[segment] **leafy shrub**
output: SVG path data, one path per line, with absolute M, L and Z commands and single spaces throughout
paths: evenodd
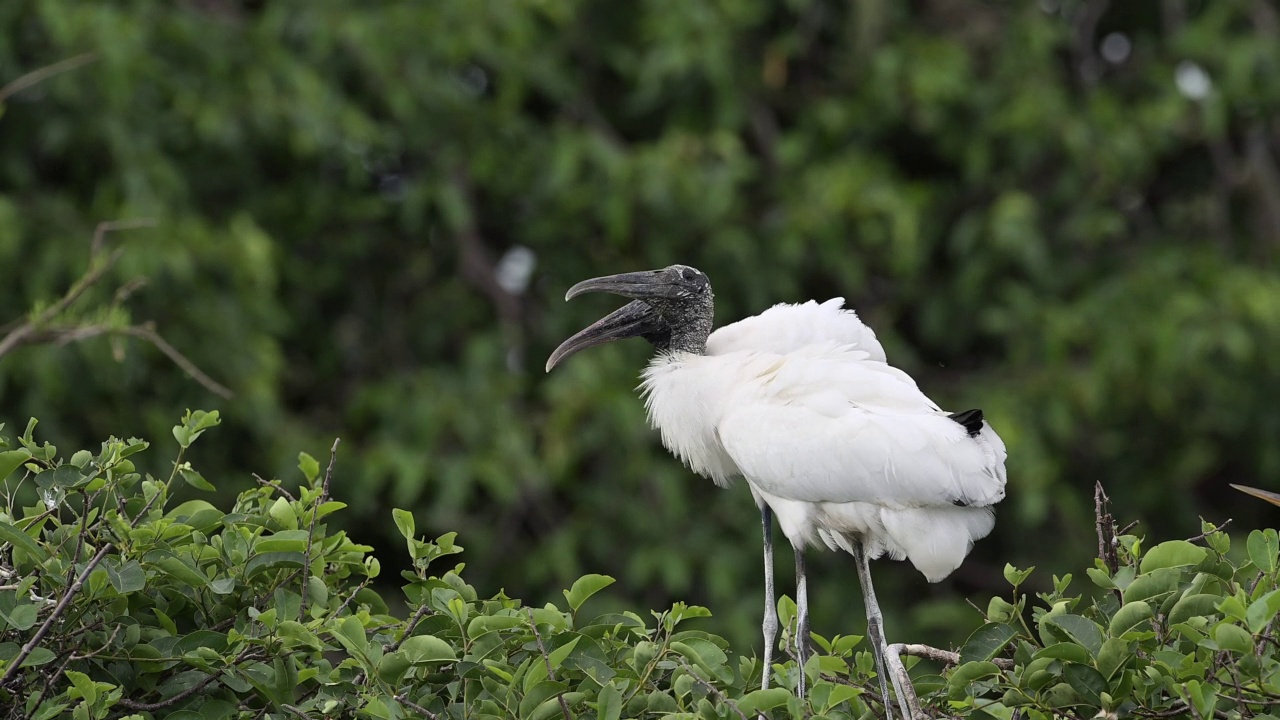
M 184 457 L 193 442 L 219 422 L 218 414 L 194 411 L 172 429 L 179 450 L 166 480 L 140 472 L 133 459 L 150 445 L 139 439 L 107 439 L 96 454 L 82 449 L 67 459 L 34 438 L 35 420 L 14 442 L 0 437 L 0 479 L 7 479 L 8 503 L 0 520 L 0 704 L 11 718 L 284 718 L 288 717 L 571 718 L 671 717 L 744 719 L 761 710 L 778 717 L 871 718 L 883 714 L 870 654 L 859 636 L 811 637 L 818 650 L 805 667 L 812 688 L 804 701 L 795 696 L 800 671 L 790 659 L 774 667 L 775 688 L 761 692 L 759 663 L 750 653 L 734 652 L 723 638 L 687 626 L 709 610 L 677 603 L 664 612 L 590 615 L 586 602 L 614 580 L 588 574 L 564 592 L 564 603 L 532 608 L 501 593 L 484 600 L 462 577 L 463 564 L 429 574 L 446 557 L 461 552 L 453 533 L 422 541 L 411 512 L 391 512 L 413 562 L 403 575 L 407 619 L 393 615 L 386 600 L 368 586 L 382 569 L 369 550 L 328 525 L 344 504 L 329 497 L 337 442 L 326 470 L 309 454 L 298 457 L 302 480 L 295 491 L 268 479 L 240 495 L 227 513 L 200 499 L 171 504 L 178 482 L 206 492 L 214 488 Z M 1086 573 L 1099 589 L 1096 599 L 1068 594 L 1072 576 L 1054 577 L 1054 590 L 1033 600 L 1021 591 L 1031 571 L 1006 568 L 1012 596 L 988 601 L 982 624 L 957 653 L 915 645 L 896 645 L 901 652 L 944 662 L 941 674 L 914 673 L 924 713 L 981 718 L 1120 717 L 1261 717 L 1280 700 L 1275 619 L 1280 609 L 1280 538 L 1274 530 L 1251 532 L 1243 555 L 1233 560 L 1229 536 L 1207 523 L 1200 544 L 1176 539 L 1146 549 L 1142 537 L 1117 533 L 1106 515 L 1099 518 L 1100 558 Z M 30 482 L 42 504 L 15 509 L 15 490 Z M 779 606 L 784 622 L 794 616 L 794 605 L 784 597 Z

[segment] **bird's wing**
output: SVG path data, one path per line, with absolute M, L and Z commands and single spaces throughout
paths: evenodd
M 820 304 L 814 301 L 798 304 L 779 304 L 757 315 L 723 327 L 712 333 L 707 342 L 707 355 L 720 355 L 741 351 L 756 351 L 786 354 L 814 344 L 836 343 L 852 347 L 867 353 L 870 358 L 885 361 L 885 353 L 873 331 L 861 321 L 853 310 L 843 308 L 844 298 L 835 298 Z
M 770 495 L 795 501 L 831 503 L 868 502 L 891 508 L 905 508 L 991 505 L 1003 498 L 1005 446 L 986 423 L 975 438 L 919 391 L 910 376 L 857 350 L 832 345 L 813 346 L 782 356 L 760 353 L 744 364 L 749 381 L 735 383 L 717 428 L 720 443 L 747 480 Z

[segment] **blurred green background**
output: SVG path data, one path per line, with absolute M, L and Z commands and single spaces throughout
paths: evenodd
M 5 95 L 0 134 L 0 323 L 56 298 L 83 272 L 98 222 L 153 217 L 157 227 L 107 236 L 126 252 L 86 308 L 137 276 L 148 279 L 123 305 L 236 395 L 221 400 L 144 342 L 106 339 L 22 348 L 0 359 L 0 418 L 18 430 L 37 415 L 42 436 L 71 450 L 115 434 L 153 439 L 152 472 L 168 472 L 169 428 L 187 406 L 221 410 L 225 425 L 205 438 L 194 461 L 228 495 L 252 482 L 250 472 L 294 480 L 299 449 L 324 459 L 334 436 L 342 437 L 334 494 L 353 507 L 351 533 L 379 547 L 391 584 L 404 557 L 389 509 L 411 508 L 428 535 L 458 530 L 471 582 L 540 604 L 586 571 L 618 577 L 605 602 L 640 610 L 682 599 L 712 607 L 712 629 L 755 647 L 761 608 L 758 519 L 745 486 L 719 492 L 663 451 L 633 390 L 650 349 L 640 340 L 589 351 L 546 377 L 542 362 L 560 340 L 617 305 L 610 299 L 561 300 L 571 283 L 597 275 L 687 262 L 712 277 L 722 324 L 782 302 L 843 296 L 879 334 L 891 357 L 945 408 L 981 407 L 1009 445 L 1009 488 L 994 532 L 947 582 L 930 586 L 906 563 L 874 567 L 891 637 L 957 644 L 979 620 L 961 599 L 1001 591 L 1005 562 L 1078 577 L 1095 547 L 1091 488 L 1102 481 L 1121 520 L 1160 540 L 1197 534 L 1199 515 L 1243 529 L 1271 521 L 1263 505 L 1225 489 L 1229 481 L 1276 489 L 1280 470 L 1280 275 L 1280 14 L 1268 0 L 1161 1 L 787 0 L 438 0 L 431 2 L 6 0 L 0 7 L 0 85 L 69 58 L 87 63 Z M 862 633 L 860 599 L 850 558 L 817 552 L 810 563 L 816 633 Z M 777 570 L 790 593 L 790 556 L 782 551 Z

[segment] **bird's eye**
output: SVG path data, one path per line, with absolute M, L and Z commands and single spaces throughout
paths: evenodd
M 681 278 L 686 281 L 693 281 L 696 277 L 696 273 L 692 269 L 686 268 L 681 270 Z

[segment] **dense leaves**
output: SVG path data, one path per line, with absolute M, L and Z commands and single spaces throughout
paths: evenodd
M 628 602 L 667 607 L 676 597 L 721 608 L 712 623 L 738 642 L 754 637 L 760 584 L 751 501 L 696 480 L 658 448 L 631 390 L 645 351 L 639 343 L 580 356 L 549 380 L 539 370 L 549 348 L 607 308 L 604 299 L 561 304 L 567 286 L 591 275 L 687 261 L 713 278 L 722 323 L 779 302 L 844 295 L 875 328 L 898 363 L 946 408 L 980 407 L 1009 442 L 1011 487 L 995 532 L 956 577 L 959 588 L 995 591 L 1005 560 L 1062 571 L 1091 552 L 1086 484 L 1104 479 L 1121 509 L 1164 537 L 1195 534 L 1194 517 L 1262 517 L 1258 510 L 1231 508 L 1218 490 L 1227 479 L 1263 486 L 1280 471 L 1280 379 L 1280 283 L 1273 271 L 1280 223 L 1278 17 L 1266 0 L 1188 3 L 758 0 L 608 2 L 571 0 L 400 3 L 8 0 L 0 12 L 0 304 L 12 318 L 51 304 L 84 269 L 98 222 L 152 218 L 157 226 L 106 237 L 129 250 L 84 307 L 59 320 L 118 328 L 153 321 L 171 344 L 236 394 L 222 402 L 145 341 L 112 335 L 71 347 L 23 348 L 0 361 L 0 414 L 13 425 L 35 414 L 55 441 L 81 445 L 114 432 L 160 437 L 183 406 L 218 407 L 226 427 L 204 469 L 242 490 L 252 470 L 286 471 L 298 450 L 340 433 L 352 471 L 337 479 L 360 542 L 399 547 L 386 507 L 412 508 L 422 527 L 466 537 L 475 586 L 551 601 L 581 573 L 609 573 Z M 845 557 L 813 559 L 815 629 L 846 632 L 853 577 Z M 915 603 L 889 605 L 889 627 L 935 632 L 963 614 L 952 584 Z M 882 595 L 924 597 L 923 582 L 907 570 L 885 574 Z M 13 86 L 9 81 L 67 60 L 58 73 Z
M 179 446 L 171 475 L 164 481 L 136 470 L 148 442 L 109 438 L 96 453 L 81 450 L 66 458 L 34 436 L 35 422 L 15 441 L 0 437 L 4 454 L 24 459 L 5 479 L 7 490 L 37 484 L 44 502 L 28 507 L 5 506 L 0 519 L 0 705 L 7 718 L 221 718 L 352 717 L 379 718 L 662 718 L 741 719 L 762 711 L 769 717 L 871 718 L 884 715 L 873 662 L 861 636 L 811 637 L 817 651 L 804 668 L 810 688 L 806 698 L 795 696 L 800 670 L 788 657 L 791 632 L 783 631 L 784 661 L 771 668 L 774 688 L 759 690 L 762 670 L 755 656 L 704 630 L 710 610 L 678 602 L 662 613 L 604 612 L 592 609 L 614 578 L 584 575 L 564 591 L 564 603 L 526 604 L 503 593 L 488 598 L 461 577 L 465 566 L 440 562 L 461 552 L 453 533 L 422 540 L 411 512 L 391 513 L 414 562 L 400 573 L 402 589 L 394 600 L 369 588 L 384 568 L 368 548 L 330 526 L 345 504 L 327 495 L 333 476 L 304 452 L 295 481 L 266 480 L 240 495 L 227 513 L 205 500 L 173 501 L 180 474 L 197 472 L 185 458 L 193 440 L 219 423 L 219 414 L 195 411 L 172 429 Z M 1252 531 L 1241 554 L 1225 533 L 1206 523 L 1202 539 L 1158 542 L 1116 532 L 1103 518 L 1097 524 L 1108 551 L 1086 572 L 1095 587 L 1073 595 L 1071 575 L 1052 578 L 1053 590 L 1032 598 L 1023 590 L 1033 571 L 1005 567 L 1012 592 L 963 620 L 973 631 L 958 653 L 898 644 L 902 652 L 929 657 L 914 668 L 922 710 L 932 716 L 1042 720 L 1059 717 L 1265 717 L 1280 699 L 1280 648 L 1275 629 L 1280 607 L 1276 530 Z M 783 597 L 779 616 L 790 627 L 795 605 Z

